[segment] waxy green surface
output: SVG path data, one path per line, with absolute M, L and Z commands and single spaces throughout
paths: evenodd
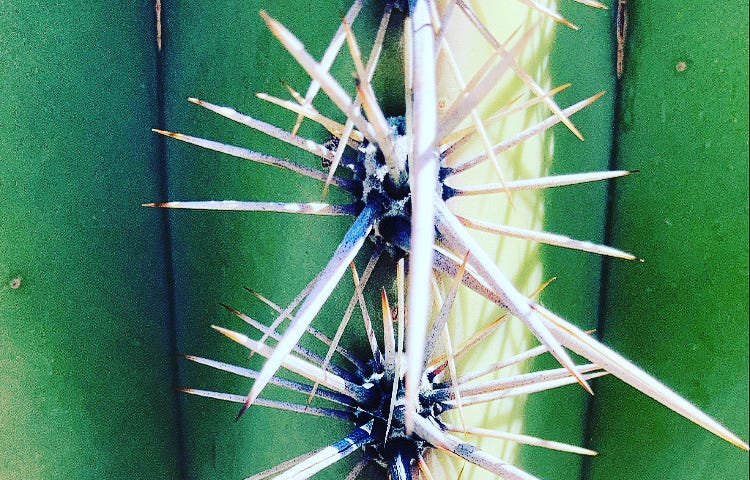
M 748 441 L 748 7 L 746 2 L 693 3 L 669 2 L 632 2 L 626 66 L 618 112 L 616 168 L 642 170 L 635 178 L 613 184 L 610 239 L 613 243 L 630 249 L 646 261 L 635 265 L 609 262 L 605 279 L 601 333 L 605 341 L 686 397 Z M 632 394 L 629 388 L 611 378 L 599 382 L 592 419 L 591 446 L 602 454 L 591 462 L 588 479 L 748 479 L 748 454 L 719 439 L 645 397 Z
M 611 139 L 596 139 L 600 149 L 612 149 L 611 169 L 641 170 L 639 174 L 613 181 L 605 242 L 643 257 L 644 263 L 605 260 L 603 277 L 595 273 L 588 288 L 569 279 L 578 264 L 573 253 L 551 251 L 546 263 L 549 274 L 561 274 L 543 300 L 573 320 L 599 294 L 598 337 L 739 434 L 748 439 L 748 300 L 748 227 L 747 6 L 735 1 L 720 5 L 694 4 L 691 9 L 682 2 L 630 2 L 625 73 L 621 81 Z M 555 392 L 548 399 L 532 398 L 526 415 L 530 431 L 553 438 L 575 440 L 584 425 L 583 443 L 601 454 L 584 462 L 579 479 L 659 478 L 680 480 L 748 478 L 748 454 L 716 437 L 612 377 L 596 381 L 595 393 L 581 423 L 559 414 L 570 409 L 570 398 Z M 571 45 L 598 20 L 580 22 L 570 6 L 566 16 L 584 27 L 577 33 L 560 28 L 551 61 L 556 84 L 567 80 L 566 73 L 578 71 L 576 85 L 598 73 L 605 75 L 604 86 L 614 77 L 615 44 L 609 44 L 610 67 L 594 65 L 598 56 L 584 54 L 579 59 Z M 573 458 L 526 448 L 523 458 L 529 469 L 547 479 L 576 478 Z M 559 191 L 547 194 L 548 229 L 575 227 L 585 216 L 575 193 L 569 203 Z M 566 136 L 557 135 L 554 169 L 582 168 L 605 152 L 585 154 L 586 145 L 568 145 Z M 599 120 L 602 133 L 613 116 L 603 113 Z M 591 131 L 583 127 L 587 143 L 592 140 Z M 567 256 L 572 260 L 553 270 Z M 559 291 L 573 285 L 581 290 Z M 534 427 L 540 417 L 543 429 Z
M 152 9 L 147 1 L 126 7 L 117 2 L 56 2 L 0 2 L 0 263 L 0 479 L 59 479 L 178 478 L 179 442 L 173 388 L 174 378 L 168 303 L 169 281 L 165 274 L 164 237 L 159 212 L 139 207 L 144 200 L 158 197 L 161 175 L 157 140 L 148 128 L 157 122 L 156 77 Z

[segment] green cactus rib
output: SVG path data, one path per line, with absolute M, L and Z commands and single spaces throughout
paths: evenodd
M 612 263 L 606 270 L 601 322 L 603 339 L 683 393 L 708 413 L 720 417 L 733 431 L 748 432 L 748 234 L 748 69 L 748 4 L 740 1 L 689 5 L 676 1 L 630 2 L 624 74 L 618 99 L 615 168 L 641 168 L 637 182 L 614 185 L 609 236 L 615 244 L 629 246 L 646 260 L 631 270 Z M 617 452 L 591 461 L 587 479 L 660 478 L 674 480 L 713 478 L 748 479 L 748 457 L 675 420 L 651 402 L 624 395 L 620 386 L 602 380 L 591 415 L 592 448 Z
M 58 4 L 31 1 L 0 3 L 0 95 L 0 319 L 0 479 L 180 478 L 173 366 L 168 304 L 169 285 L 164 266 L 164 242 L 159 213 L 138 207 L 144 198 L 159 196 L 158 142 L 147 129 L 157 121 L 156 72 L 154 66 L 153 10 L 115 2 L 72 1 Z

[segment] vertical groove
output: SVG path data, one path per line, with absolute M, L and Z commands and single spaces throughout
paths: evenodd
M 177 322 L 173 249 L 170 216 L 166 209 L 159 209 L 160 227 L 163 256 L 167 316 L 166 320 L 169 362 L 174 387 L 180 384 L 178 363 Z M 166 45 L 165 14 L 161 0 L 155 0 L 153 9 L 154 55 L 155 59 L 156 83 L 157 128 L 164 129 L 166 124 L 166 70 L 165 49 Z M 178 391 L 172 387 L 172 404 L 175 411 L 174 417 L 176 422 L 177 479 L 187 479 L 185 458 L 184 427 L 180 397 Z M 159 201 L 165 201 L 169 198 L 168 166 L 165 137 L 157 134 L 157 147 L 156 188 Z M 161 35 L 158 39 L 157 33 Z
M 609 299 L 609 292 L 607 286 L 613 258 L 603 255 L 600 272 L 600 278 L 599 299 L 596 317 L 596 336 L 599 341 L 603 341 L 606 333 L 607 321 L 607 307 Z M 613 170 L 618 168 L 620 133 L 619 124 L 622 114 L 622 79 L 615 75 L 614 84 L 614 107 L 611 129 L 611 143 L 608 169 Z M 586 400 L 585 412 L 583 422 L 583 447 L 596 450 L 593 434 L 598 414 L 598 397 L 589 395 Z M 613 202 L 616 189 L 615 182 L 609 181 L 607 185 L 605 206 L 604 245 L 612 245 Z M 581 468 L 580 480 L 589 480 L 592 463 L 595 457 L 584 456 Z M 611 20 L 613 36 L 616 32 L 618 12 L 615 11 Z M 612 58 L 616 58 L 617 43 L 615 42 Z M 598 380 L 594 380 L 595 385 Z

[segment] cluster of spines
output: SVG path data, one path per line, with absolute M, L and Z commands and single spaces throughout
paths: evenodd
M 746 443 L 634 365 L 584 332 L 519 292 L 466 230 L 468 228 L 633 260 L 634 256 L 616 249 L 545 232 L 535 232 L 454 214 L 446 200 L 463 196 L 504 193 L 512 203 L 512 191 L 562 186 L 613 178 L 631 173 L 626 171 L 600 172 L 509 181 L 504 178 L 495 155 L 562 121 L 576 136 L 582 136 L 567 117 L 599 98 L 600 93 L 567 108 L 560 108 L 551 96 L 566 85 L 546 92 L 513 59 L 529 40 L 527 32 L 511 48 L 498 41 L 463 0 L 453 0 L 439 13 L 433 2 L 409 1 L 405 35 L 407 73 L 406 152 L 402 153 L 394 146 L 394 130 L 378 105 L 370 80 L 377 64 L 393 4 L 388 1 L 368 61 L 365 65 L 351 27 L 363 4 L 355 0 L 320 62 L 311 57 L 296 37 L 272 17 L 260 12 L 272 32 L 314 80 L 304 96 L 294 93 L 296 103 L 263 95 L 259 96 L 296 112 L 299 118 L 291 133 L 233 110 L 191 98 L 197 104 L 319 156 L 331 165 L 328 173 L 243 148 L 181 134 L 159 131 L 166 135 L 216 151 L 283 168 L 323 182 L 323 200 L 331 183 L 354 196 L 353 203 L 340 205 L 317 202 L 293 203 L 227 201 L 162 203 L 161 207 L 285 212 L 324 215 L 353 215 L 356 219 L 325 268 L 263 334 L 263 338 L 251 348 L 269 357 L 262 370 L 253 375 L 255 382 L 240 412 L 259 400 L 258 395 L 268 383 L 277 381 L 276 370 L 287 365 L 299 350 L 298 343 L 375 226 L 383 217 L 383 207 L 364 200 L 361 182 L 335 174 L 348 146 L 357 149 L 375 146 L 384 163 L 389 183 L 409 187 L 411 217 L 407 240 L 397 247 L 409 257 L 409 298 L 401 308 L 409 330 L 399 336 L 402 343 L 406 337 L 405 362 L 410 366 L 404 379 L 404 419 L 406 435 L 415 435 L 436 447 L 447 448 L 452 442 L 438 439 L 419 417 L 419 393 L 435 341 L 428 333 L 432 275 L 449 274 L 522 320 L 542 344 L 541 349 L 552 354 L 562 365 L 561 373 L 589 390 L 587 379 L 591 375 L 575 364 L 563 346 L 594 362 L 591 367 L 609 372 L 709 430 L 747 450 Z M 434 83 L 435 56 L 441 48 L 450 55 L 443 28 L 456 6 L 487 41 L 495 52 L 484 69 L 462 84 L 463 90 L 439 121 Z M 475 109 L 490 86 L 507 72 L 513 72 L 528 86 L 534 97 L 510 106 L 483 120 Z M 535 103 L 545 103 L 553 113 L 549 118 L 494 146 L 488 142 L 485 126 L 515 109 L 527 108 Z M 346 40 L 355 65 L 357 97 L 353 99 L 327 71 Z M 494 164 L 500 182 L 469 186 L 451 187 L 449 178 L 485 162 Z M 303 116 L 319 122 L 338 139 L 333 149 L 296 135 Z M 323 89 L 348 119 L 344 125 L 319 114 L 311 104 L 318 90 Z M 458 162 L 450 158 L 471 137 L 481 138 L 486 151 Z M 331 357 L 345 325 L 343 321 L 322 364 L 322 376 L 314 374 L 311 397 L 332 366 Z M 571 23 L 534 0 L 527 4 L 572 27 Z M 286 316 L 293 320 L 282 335 L 276 330 Z M 266 346 L 267 338 L 277 338 L 278 344 L 273 348 Z M 472 127 L 459 128 L 466 117 L 472 120 Z M 373 256 L 365 272 L 366 276 L 378 258 Z M 451 392 L 461 398 L 460 386 Z M 371 346 L 375 334 L 367 330 Z M 477 457 L 474 462 L 483 466 L 485 461 Z M 597 2 L 581 2 L 601 7 Z

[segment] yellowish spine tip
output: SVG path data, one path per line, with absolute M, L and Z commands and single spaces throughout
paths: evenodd
M 537 288 L 531 293 L 530 297 L 533 298 L 537 296 L 553 282 L 557 280 L 557 276 L 553 276 L 547 280 Z
M 569 129 L 579 140 L 583 141 L 585 140 L 583 136 L 579 130 L 566 118 L 562 121 Z M 592 95 L 586 102 L 586 107 L 592 103 L 602 97 L 607 91 L 601 91 L 596 94 Z
M 259 13 L 274 36 L 276 36 L 285 46 L 290 52 L 293 51 L 301 52 L 305 50 L 303 44 L 285 27 L 279 22 L 267 14 L 264 9 L 259 12 Z
M 153 128 L 152 131 L 158 134 L 166 136 L 173 138 L 177 138 L 178 139 L 182 137 L 182 135 L 178 133 L 159 129 Z
M 389 318 L 390 316 L 390 308 L 386 293 L 385 288 L 381 288 L 381 306 L 382 310 L 383 318 Z
M 237 343 L 244 344 L 248 338 L 244 335 L 234 331 L 218 326 L 212 325 L 211 328 L 226 336 Z
M 594 95 L 590 98 L 590 101 L 593 102 L 597 100 L 607 93 L 605 90 L 603 90 Z
M 595 395 L 593 390 L 590 386 L 588 382 L 579 374 L 576 374 L 575 377 L 578 382 L 589 394 L 593 396 Z
M 566 121 L 567 125 L 570 130 L 579 140 L 583 141 L 585 140 L 583 136 L 579 130 L 569 121 Z
M 232 307 L 222 303 L 219 303 L 220 306 L 237 316 L 241 316 L 242 315 L 239 311 Z
M 270 29 L 275 35 L 280 25 L 278 21 L 277 21 L 269 15 L 267 13 L 265 10 L 259 10 L 259 14 L 266 24 L 269 29 Z
M 560 18 L 562 19 L 558 20 L 566 26 L 572 29 L 577 31 L 580 30 L 580 27 L 573 23 L 567 20 L 568 19 Z

